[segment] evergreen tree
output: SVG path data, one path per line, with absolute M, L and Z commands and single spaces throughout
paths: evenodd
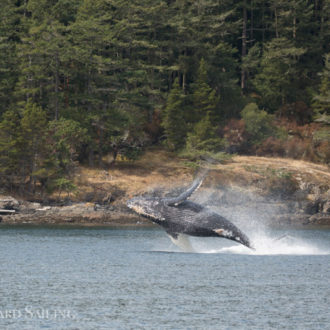
M 13 185 L 18 184 L 24 181 L 17 178 L 20 172 L 21 160 L 22 143 L 20 122 L 21 118 L 18 112 L 12 110 L 8 110 L 3 114 L 2 119 L 0 123 L 0 181 L 2 185 L 11 189 L 13 188 Z
M 0 115 L 7 110 L 12 101 L 13 90 L 18 77 L 16 47 L 20 39 L 18 23 L 19 19 L 18 8 L 13 1 L 7 0 L 1 0 L 0 3 L 1 7 L 0 16 Z
M 177 150 L 183 147 L 185 143 L 186 132 L 185 111 L 186 107 L 185 100 L 185 96 L 180 86 L 177 78 L 174 83 L 168 97 L 167 104 L 165 109 L 163 121 L 163 125 L 167 141 L 168 146 L 173 150 Z
M 217 132 L 216 128 L 212 122 L 209 112 L 207 115 L 195 125 L 193 131 L 188 134 L 187 141 L 186 149 L 191 152 L 195 151 L 210 152 L 216 152 L 223 151 L 225 146 L 224 140 L 220 138 Z
M 74 170 L 75 164 L 78 158 L 79 152 L 82 145 L 89 138 L 86 136 L 87 130 L 81 127 L 79 123 L 69 119 L 60 118 L 60 119 L 49 122 L 46 134 L 47 138 L 47 142 L 50 151 L 49 155 L 49 159 L 46 160 L 47 165 L 54 169 L 48 169 L 56 172 L 57 176 L 70 176 Z
M 217 134 L 217 128 L 220 117 L 217 111 L 217 106 L 219 102 L 219 98 L 216 93 L 208 84 L 206 65 L 204 59 L 201 59 L 199 67 L 196 81 L 193 85 L 194 88 L 192 97 L 193 105 L 192 115 L 193 130 L 188 134 L 187 143 L 187 150 L 195 150 L 216 152 L 221 150 L 224 146 L 223 142 Z
M 217 116 L 223 120 L 227 120 L 233 117 L 237 117 L 244 104 L 239 85 L 239 80 L 236 73 L 239 71 L 239 64 L 237 58 L 238 56 L 237 49 L 228 43 L 224 42 L 218 42 L 220 43 L 210 49 L 207 62 L 209 67 L 208 74 L 209 79 L 208 80 L 209 85 L 213 87 L 217 95 L 221 95 L 216 111 L 217 112 Z M 245 67 L 246 79 L 249 77 Z
M 26 102 L 30 101 L 40 105 L 46 110 L 49 117 L 58 119 L 60 115 L 60 110 L 64 105 L 64 99 L 63 92 L 65 89 L 68 75 L 65 68 L 68 63 L 68 53 L 70 48 L 67 37 L 67 28 L 61 21 L 62 17 L 60 16 L 56 7 L 52 1 L 45 1 L 41 3 L 34 0 L 28 2 L 26 9 L 29 14 L 22 18 L 27 30 L 21 37 L 21 42 L 17 48 L 17 53 L 20 59 L 20 76 L 17 84 L 15 93 L 19 103 L 23 106 Z M 57 5 L 63 3 L 63 1 L 59 1 Z
M 21 116 L 17 112 L 10 110 L 6 112 L 0 126 L 1 130 L 0 139 L 0 166 L 1 170 L 10 180 L 11 185 L 15 184 L 20 185 L 22 189 L 26 181 L 28 182 L 28 189 L 33 192 L 37 179 L 35 174 L 42 166 L 46 151 L 45 137 L 45 133 L 47 126 L 46 113 L 39 107 L 32 103 L 27 103 Z
M 47 151 L 45 141 L 47 125 L 46 112 L 42 108 L 31 102 L 27 103 L 23 112 L 20 124 L 21 132 L 21 147 L 22 145 L 21 156 L 22 163 L 21 172 L 28 179 L 28 187 L 30 191 L 35 189 L 35 185 L 37 182 L 36 173 L 43 165 L 44 158 Z
M 330 122 L 330 54 L 325 55 L 325 65 L 324 69 L 320 75 L 321 77 L 321 83 L 319 89 L 319 94 L 314 97 L 313 107 L 316 117 L 317 121 L 322 121 L 328 123 Z
M 0 0 L 0 120 L 2 130 L 0 134 L 0 168 L 12 178 L 12 183 L 31 178 L 31 190 L 36 180 L 45 181 L 48 172 L 53 181 L 67 175 L 76 157 L 58 144 L 56 132 L 83 131 L 86 138 L 82 140 L 74 135 L 78 145 L 79 159 L 83 161 L 89 158 L 91 165 L 97 156 L 100 164 L 104 155 L 110 152 L 115 158 L 119 152 L 133 155 L 149 142 L 146 128 L 153 126 L 156 112 L 164 108 L 163 125 L 169 145 L 174 149 L 182 148 L 189 131 L 189 146 L 196 148 L 208 148 L 215 145 L 211 140 L 218 137 L 217 128 L 232 118 L 237 118 L 244 103 L 252 97 L 268 112 L 274 112 L 285 106 L 295 108 L 295 104 L 304 104 L 303 109 L 308 109 L 312 102 L 317 116 L 328 114 L 328 60 L 320 78 L 318 74 L 323 68 L 322 55 L 330 53 L 329 1 L 285 0 L 196 1 L 175 0 L 131 0 L 34 0 L 22 1 Z M 36 135 L 28 133 L 26 127 L 33 127 L 38 122 L 29 116 L 29 112 L 34 113 L 48 130 L 40 130 L 39 140 L 46 139 L 56 152 L 52 153 L 37 143 Z M 291 119 L 299 117 L 297 112 Z M 258 118 L 264 116 L 257 112 Z
M 253 83 L 262 96 L 261 104 L 270 109 L 275 110 L 286 103 L 291 102 L 295 102 L 299 97 L 303 98 L 304 91 L 300 91 L 296 88 L 299 84 L 299 73 L 297 65 L 298 59 L 305 51 L 304 49 L 295 47 L 292 42 L 285 38 L 274 38 L 272 41 L 265 45 L 265 49 L 261 59 L 259 71 L 255 77 Z
M 197 78 L 193 86 L 193 93 L 192 97 L 193 105 L 193 112 L 191 118 L 191 122 L 195 123 L 203 119 L 207 114 L 213 122 L 214 125 L 220 116 L 217 110 L 217 106 L 219 102 L 219 98 L 216 94 L 216 91 L 211 88 L 207 82 L 208 80 L 207 75 L 206 64 L 203 58 L 199 66 Z

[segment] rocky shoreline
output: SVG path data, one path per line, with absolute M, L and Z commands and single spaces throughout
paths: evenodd
M 330 226 L 330 191 L 322 194 L 317 189 L 303 190 L 296 191 L 292 196 L 284 198 L 274 198 L 274 196 L 264 196 L 253 193 L 250 189 L 234 186 L 222 186 L 218 188 L 211 187 L 202 189 L 192 198 L 215 210 L 231 220 L 240 219 L 250 222 L 253 217 L 261 220 L 265 224 L 276 226 L 304 226 L 309 225 Z M 63 205 L 50 205 L 16 199 L 10 196 L 1 196 L 0 201 L 0 225 L 36 224 L 63 225 L 68 224 L 92 226 L 153 226 L 148 220 L 133 213 L 125 205 L 125 200 L 114 205 L 110 203 L 102 205 L 97 203 L 85 202 L 67 202 Z
M 274 158 L 247 156 L 236 156 L 229 163 L 211 165 L 209 172 L 200 189 L 192 196 L 192 200 L 207 206 L 235 223 L 238 222 L 243 225 L 250 223 L 265 224 L 271 226 L 330 226 L 330 174 L 328 166 L 283 158 Z M 151 222 L 137 215 L 126 207 L 126 201 L 134 196 L 144 195 L 163 196 L 176 196 L 193 181 L 193 170 L 167 154 L 158 153 L 158 157 L 150 157 L 154 154 L 147 154 L 139 161 L 133 164 L 122 165 L 108 171 L 102 170 L 81 168 L 76 177 L 78 192 L 73 199 L 46 201 L 42 202 L 11 197 L 3 193 L 0 197 L 0 225 L 25 224 L 66 224 L 96 226 L 152 226 Z
M 0 224 L 14 225 L 25 224 L 38 224 L 61 225 L 70 224 L 92 226 L 90 225 L 129 226 L 135 225 L 144 226 L 150 225 L 148 221 L 127 211 L 127 212 L 117 209 L 116 210 L 111 206 L 105 206 L 92 203 L 86 203 L 82 202 L 78 203 L 68 203 L 72 205 L 53 206 L 55 205 L 43 205 L 39 203 L 18 200 L 9 196 L 0 198 L 0 209 L 3 211 L 0 214 Z

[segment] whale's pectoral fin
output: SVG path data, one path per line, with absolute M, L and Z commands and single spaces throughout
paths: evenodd
M 170 206 L 176 206 L 180 204 L 189 198 L 202 184 L 205 177 L 207 173 L 205 171 L 205 173 L 195 180 L 189 189 L 188 189 L 180 195 L 178 197 L 170 198 L 166 200 L 166 204 Z
M 178 239 L 178 235 L 180 234 L 170 231 L 171 230 L 167 230 L 166 232 L 170 237 L 172 239 Z
M 185 252 L 193 252 L 194 250 L 187 235 L 175 233 L 167 231 L 167 233 L 173 243 Z
M 230 230 L 232 229 L 217 228 L 212 230 L 218 235 L 218 236 L 226 238 L 237 242 L 249 248 L 254 250 L 254 249 L 251 245 L 250 241 L 249 241 L 248 237 L 241 232 Z

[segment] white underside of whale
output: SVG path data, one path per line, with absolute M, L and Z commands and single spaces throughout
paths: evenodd
M 178 234 L 177 238 L 175 238 L 170 235 L 168 235 L 173 243 L 185 252 L 194 252 L 194 250 L 189 239 L 189 236 L 184 234 Z

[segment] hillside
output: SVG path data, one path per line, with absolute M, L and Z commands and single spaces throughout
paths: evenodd
M 296 225 L 305 224 L 330 225 L 330 172 L 328 167 L 323 165 L 289 159 L 246 156 L 235 156 L 225 164 L 203 164 L 209 168 L 209 172 L 201 188 L 194 195 L 192 199 L 205 204 L 232 219 L 242 218 L 247 222 L 251 221 L 251 213 L 264 222 L 275 225 L 292 224 Z M 62 204 L 58 205 L 34 204 L 21 202 L 16 214 L 2 216 L 3 223 L 20 223 L 24 222 L 43 223 L 108 224 L 114 225 L 123 224 L 149 224 L 146 220 L 130 212 L 126 206 L 126 201 L 133 196 L 147 194 L 161 196 L 169 193 L 176 194 L 189 185 L 199 170 L 195 168 L 189 163 L 164 150 L 151 150 L 144 154 L 142 158 L 134 162 L 119 160 L 113 168 L 107 170 L 84 167 L 80 167 L 76 174 L 74 181 L 78 188 L 76 193 L 70 196 L 70 203 L 67 197 L 61 194 Z M 58 197 L 57 193 L 52 197 Z
M 81 167 L 79 173 L 76 177 L 76 182 L 79 187 L 78 199 L 82 199 L 86 193 L 94 191 L 112 192 L 120 196 L 119 200 L 157 190 L 168 190 L 178 187 L 187 185 L 193 178 L 198 169 L 194 169 L 186 162 L 165 151 L 148 151 L 142 158 L 135 162 L 118 162 L 115 167 L 107 171 Z M 202 166 L 209 168 L 210 172 L 203 187 L 220 185 L 248 187 L 263 194 L 267 192 L 269 188 L 268 183 L 283 184 L 283 189 L 289 189 L 290 184 L 298 184 L 297 189 L 304 189 L 308 186 L 319 187 L 323 192 L 330 188 L 330 172 L 328 166 L 297 160 L 288 159 L 246 156 L 234 156 L 231 160 L 223 164 L 214 165 L 204 163 Z

